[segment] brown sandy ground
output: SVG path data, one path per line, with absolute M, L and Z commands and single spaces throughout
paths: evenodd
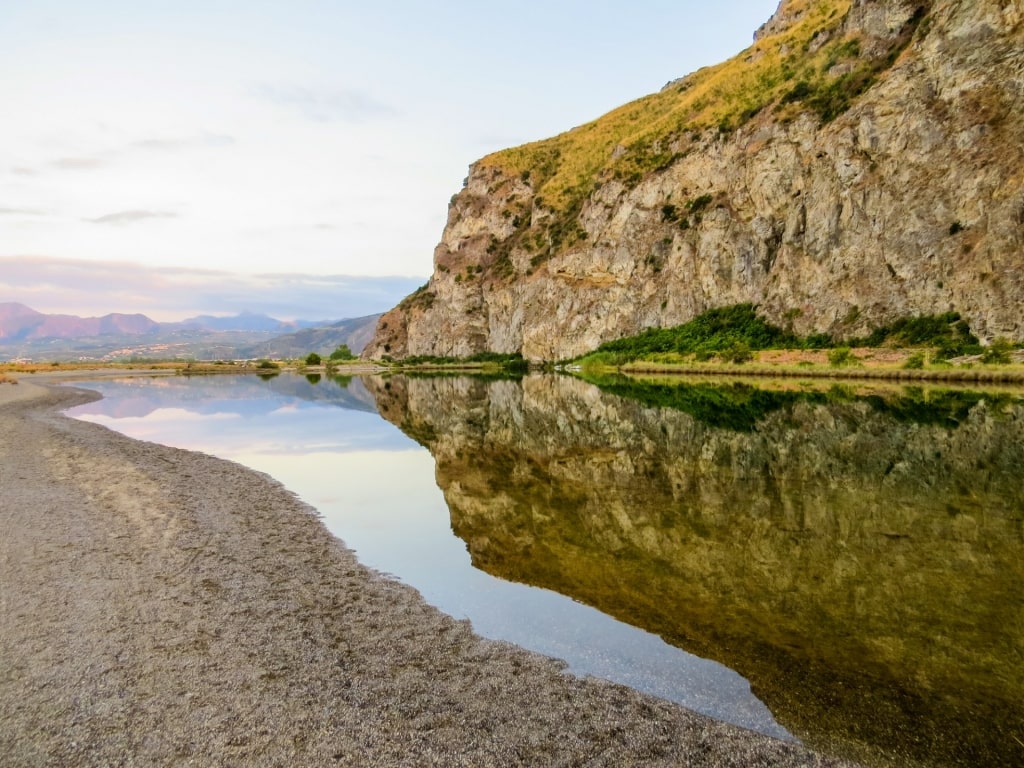
M 55 412 L 96 395 L 39 385 L 41 378 L 22 376 L 19 384 L 0 383 L 0 763 L 5 766 L 515 766 L 828 766 L 845 764 L 721 723 L 611 683 L 568 676 L 558 662 L 474 635 L 470 627 L 426 605 L 413 589 L 368 570 L 322 526 L 314 512 L 269 477 L 209 456 L 133 441 L 96 425 L 71 420 Z

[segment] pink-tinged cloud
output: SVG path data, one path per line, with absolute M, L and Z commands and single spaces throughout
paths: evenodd
M 337 320 L 385 312 L 426 281 L 424 277 L 317 275 L 293 273 L 261 274 L 254 275 L 185 268 L 153 268 L 130 262 L 87 261 L 35 256 L 0 257 L 0 302 L 19 302 L 41 312 L 97 316 L 112 313 L 142 313 L 158 321 L 174 321 L 201 314 L 232 315 L 248 310 L 281 319 Z

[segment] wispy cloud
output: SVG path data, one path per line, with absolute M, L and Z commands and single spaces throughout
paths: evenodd
M 56 159 L 52 162 L 52 166 L 64 170 L 92 170 L 104 167 L 109 164 L 110 159 L 102 157 L 65 157 Z
M 30 209 L 0 207 L 0 215 L 32 216 L 42 216 L 46 214 L 42 211 Z
M 163 137 L 144 138 L 116 147 L 107 148 L 85 155 L 60 157 L 45 163 L 45 167 L 58 170 L 85 171 L 102 169 L 113 165 L 130 153 L 145 152 L 159 152 L 164 153 L 226 148 L 237 144 L 236 139 L 231 135 L 204 132 L 193 136 Z M 12 174 L 24 176 L 33 176 L 39 173 L 39 169 L 23 166 L 11 167 Z
M 142 221 L 154 219 L 160 219 L 177 218 L 178 214 L 172 212 L 144 210 L 137 209 L 116 212 L 95 218 L 84 220 L 91 223 L 101 224 L 120 225 L 136 223 Z
M 398 114 L 398 110 L 361 90 L 344 88 L 332 89 L 317 89 L 291 84 L 262 84 L 256 88 L 257 95 L 278 105 L 300 111 L 306 118 L 319 122 L 341 121 L 346 122 L 361 122 L 392 117 Z
M 131 148 L 150 151 L 169 152 L 175 152 L 192 149 L 219 148 L 232 146 L 236 143 L 236 139 L 229 135 L 205 133 L 197 136 L 169 138 L 153 138 L 136 141 L 131 144 Z
M 143 313 L 157 320 L 173 320 L 201 314 L 234 314 L 244 311 L 260 312 L 282 319 L 344 319 L 387 311 L 426 280 L 422 277 L 372 277 L 286 273 L 252 275 L 182 268 L 152 268 L 129 262 L 86 261 L 36 256 L 0 257 L 0 302 L 11 301 L 21 302 L 39 311 L 97 316 L 112 312 Z

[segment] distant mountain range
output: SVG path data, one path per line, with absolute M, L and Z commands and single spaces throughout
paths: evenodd
M 359 354 L 372 338 L 380 315 L 369 316 L 339 321 L 326 326 L 307 328 L 262 342 L 246 349 L 246 357 L 288 358 L 306 354 L 311 351 L 315 351 L 322 355 L 330 353 L 342 344 L 346 344 L 354 354 Z
M 18 302 L 0 302 L 0 358 L 14 359 L 23 358 L 53 360 L 106 360 L 140 358 L 171 358 L 180 357 L 206 359 L 262 357 L 292 357 L 313 352 L 328 354 L 342 344 L 347 344 L 354 353 L 359 353 L 372 336 L 379 315 L 336 321 L 282 321 L 266 315 L 248 312 L 228 317 L 205 315 L 170 323 L 159 323 L 144 315 L 111 313 L 100 317 L 82 317 L 71 315 L 42 313 Z
M 333 321 L 281 321 L 266 315 L 247 312 L 227 317 L 203 315 L 177 322 L 159 323 L 141 314 L 108 314 L 101 317 L 83 317 L 61 314 L 43 314 L 19 302 L 0 303 L 0 342 L 29 339 L 94 337 L 109 334 L 136 335 L 183 330 L 228 331 L 258 331 L 283 333 L 300 329 L 326 325 Z
M 71 315 L 40 313 L 20 303 L 0 303 L 0 343 L 30 339 L 55 338 L 71 338 L 112 334 L 123 334 L 130 335 L 150 333 L 158 331 L 161 326 L 144 315 L 138 314 L 110 314 L 100 317 L 83 318 Z
M 286 332 L 302 328 L 316 327 L 331 322 L 330 320 L 318 321 L 297 320 L 292 322 L 278 320 L 266 315 L 246 312 L 237 315 L 228 317 L 219 317 L 208 315 L 197 316 L 177 323 L 168 323 L 162 324 L 162 328 L 174 328 L 201 330 L 217 330 L 228 331 L 232 330 Z

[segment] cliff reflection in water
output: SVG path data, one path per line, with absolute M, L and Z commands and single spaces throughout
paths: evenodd
M 432 451 L 455 531 L 467 543 L 475 566 L 500 577 L 554 589 L 650 631 L 693 653 L 718 660 L 748 678 L 782 725 L 813 747 L 879 764 L 1021 765 L 1024 707 L 1024 485 L 1024 405 L 1018 396 L 903 391 L 891 396 L 862 397 L 844 390 L 806 395 L 763 391 L 742 385 L 674 387 L 607 381 L 617 395 L 567 377 L 527 377 L 523 382 L 393 378 L 369 382 L 383 415 Z

